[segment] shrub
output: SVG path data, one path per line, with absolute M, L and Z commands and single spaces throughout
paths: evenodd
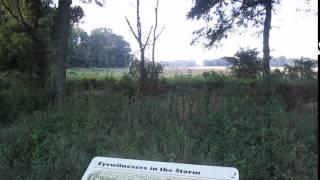
M 147 84 L 146 90 L 150 92 L 154 93 L 157 91 L 157 87 L 159 83 L 159 78 L 161 73 L 163 73 L 163 68 L 161 64 L 160 63 L 156 63 L 154 64 L 150 61 L 146 60 L 145 68 L 146 70 L 146 86 Z M 136 59 L 132 61 L 129 67 L 129 75 L 133 77 L 135 79 L 140 79 L 140 61 Z
M 126 95 L 130 97 L 134 96 L 136 94 L 138 86 L 138 80 L 133 77 L 130 75 L 126 73 L 125 73 L 116 84 L 116 88 L 115 86 L 116 91 L 121 92 L 123 92 L 125 96 Z
M 261 60 L 258 56 L 259 52 L 255 49 L 250 50 L 245 50 L 241 48 L 234 56 L 235 57 L 225 57 L 225 58 L 231 65 L 229 68 L 230 74 L 239 77 L 251 77 L 255 78 L 255 77 L 259 76 L 262 71 L 262 65 Z
M 145 66 L 147 75 L 147 79 L 151 80 L 152 79 L 159 79 L 160 74 L 163 73 L 163 68 L 161 64 L 159 63 L 155 63 L 155 65 L 150 61 L 147 60 Z M 136 59 L 132 61 L 129 67 L 129 75 L 137 79 L 140 77 L 140 61 Z
M 285 65 L 285 73 L 290 77 L 288 78 L 295 79 L 299 78 L 302 79 L 316 79 L 317 77 L 317 73 L 312 69 L 315 68 L 317 66 L 317 62 L 308 58 L 302 58 L 298 60 L 295 60 L 294 65 L 295 66 Z
M 44 108 L 48 103 L 49 105 L 49 100 L 47 95 L 45 91 L 35 89 L 23 88 L 11 88 L 9 89 L 0 91 L 0 123 L 9 123 L 15 120 L 20 116 L 24 115 L 25 114 L 30 114 L 37 110 Z
M 225 78 L 224 76 L 217 73 L 213 71 L 209 72 L 205 72 L 201 75 L 205 78 L 207 88 L 211 89 L 209 90 L 223 88 L 224 86 L 224 82 Z

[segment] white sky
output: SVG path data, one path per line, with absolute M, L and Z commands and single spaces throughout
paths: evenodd
M 209 59 L 218 58 L 224 56 L 231 56 L 241 47 L 257 48 L 262 53 L 262 36 L 257 37 L 254 31 L 246 31 L 243 35 L 235 34 L 222 41 L 222 45 L 218 48 L 209 49 L 204 49 L 201 43 L 194 45 L 189 45 L 193 37 L 192 32 L 200 28 L 202 23 L 198 21 L 187 20 L 186 15 L 192 6 L 192 0 L 159 0 L 158 27 L 159 32 L 163 25 L 166 26 L 156 45 L 156 61 L 165 60 L 195 60 L 200 64 L 205 59 Z M 280 5 L 277 6 L 275 13 L 272 18 L 272 29 L 270 33 L 270 40 L 271 56 L 277 57 L 283 55 L 287 57 L 309 57 L 317 59 L 318 51 L 317 23 L 318 14 L 316 16 L 318 4 L 317 0 L 311 0 L 310 4 L 306 5 L 303 0 L 282 0 Z M 130 43 L 133 52 L 138 51 L 138 44 L 131 33 L 125 20 L 126 15 L 134 27 L 136 23 L 135 9 L 136 0 L 106 0 L 105 6 L 101 8 L 93 4 L 81 4 L 86 15 L 79 26 L 89 32 L 94 28 L 107 27 L 112 29 L 114 33 L 121 35 Z M 140 11 L 143 30 L 146 35 L 154 21 L 154 9 L 156 0 L 140 0 L 141 13 Z M 309 13 L 297 12 L 296 9 L 302 7 L 312 8 L 313 12 Z M 150 48 L 146 54 L 150 53 Z

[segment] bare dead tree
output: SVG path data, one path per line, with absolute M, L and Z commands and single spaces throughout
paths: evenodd
M 158 19 L 158 14 L 159 0 L 157 0 L 157 1 L 155 9 L 155 25 L 153 30 L 153 34 L 152 51 L 152 69 L 151 73 L 152 85 L 152 92 L 155 93 L 155 91 L 157 84 L 157 76 L 155 60 L 155 51 L 156 41 L 159 37 L 163 31 L 165 27 L 164 25 L 161 30 L 157 35 Z
M 164 25 L 161 30 L 158 34 L 156 33 L 158 25 L 158 12 L 159 0 L 157 0 L 157 3 L 155 9 L 155 25 L 153 31 L 153 37 L 152 52 L 152 61 L 154 66 L 155 64 L 155 49 L 156 41 L 159 37 L 163 31 L 165 27 Z
M 127 23 L 129 27 L 131 32 L 137 41 L 139 45 L 140 51 L 140 83 L 139 92 L 144 93 L 145 93 L 146 87 L 146 78 L 147 74 L 145 66 L 145 50 L 148 44 L 149 40 L 153 27 L 152 25 L 151 27 L 145 42 L 143 42 L 142 37 L 142 30 L 140 16 L 140 2 L 141 1 L 137 0 L 137 8 L 136 12 L 137 24 L 136 23 L 137 32 L 135 32 L 130 22 L 126 16 L 125 17 Z

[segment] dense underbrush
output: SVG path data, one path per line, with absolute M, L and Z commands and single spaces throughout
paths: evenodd
M 237 167 L 240 171 L 241 179 L 317 179 L 318 151 L 317 147 L 318 137 L 318 120 L 317 81 L 300 81 L 295 83 L 283 80 L 274 81 L 272 88 L 273 94 L 266 103 L 262 94 L 263 84 L 261 79 L 240 79 L 211 73 L 195 77 L 181 76 L 160 81 L 156 95 L 136 96 L 137 82 L 127 77 L 119 80 L 109 77 L 104 80 L 94 80 L 72 81 L 68 82 L 69 95 L 64 104 L 57 105 L 39 92 L 21 88 L 17 89 L 10 85 L 2 86 L 0 93 L 0 112 L 1 116 L 0 137 L 0 173 L 2 179 L 80 179 L 91 159 L 95 156 L 104 156 L 212 165 Z M 307 109 L 306 105 L 312 103 L 311 107 Z

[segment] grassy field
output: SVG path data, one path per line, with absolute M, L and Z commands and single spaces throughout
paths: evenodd
M 165 68 L 164 71 L 163 76 L 166 77 L 173 77 L 177 75 L 200 75 L 205 72 L 209 72 L 213 71 L 217 73 L 226 73 L 226 69 L 223 67 L 207 67 L 209 66 L 204 67 L 198 66 L 200 67 L 193 67 L 185 68 L 181 67 L 175 68 Z
M 121 77 L 123 74 L 129 72 L 128 68 L 71 68 L 67 70 L 67 76 L 69 80 L 90 79 L 103 79 L 108 76 L 113 76 L 111 77 L 117 78 Z M 177 68 L 172 67 L 168 67 L 164 68 L 164 70 L 161 76 L 166 77 L 173 77 L 179 75 L 192 75 L 192 76 L 196 75 L 200 75 L 205 72 L 209 72 L 213 71 L 217 73 L 224 74 L 228 73 L 227 72 L 226 68 L 222 66 L 221 67 L 217 66 L 200 66 L 196 67 L 175 67 Z M 276 69 L 283 70 L 283 67 L 271 67 L 272 70 Z
M 117 78 L 117 77 L 121 77 L 124 73 L 128 72 L 128 68 L 71 68 L 67 70 L 67 78 L 70 80 L 89 79 L 103 79 L 107 77 L 107 76 L 111 76 Z
M 68 79 L 72 80 L 87 79 L 103 79 L 108 76 L 111 76 L 117 78 L 121 77 L 124 73 L 128 72 L 128 68 L 71 68 L 67 70 L 67 75 Z M 182 68 L 164 68 L 164 72 L 163 72 L 162 76 L 167 77 L 173 77 L 177 75 L 200 75 L 204 72 L 208 72 L 212 71 L 220 73 L 224 73 L 227 71 L 222 67 L 196 67 L 184 68 L 180 67 Z

